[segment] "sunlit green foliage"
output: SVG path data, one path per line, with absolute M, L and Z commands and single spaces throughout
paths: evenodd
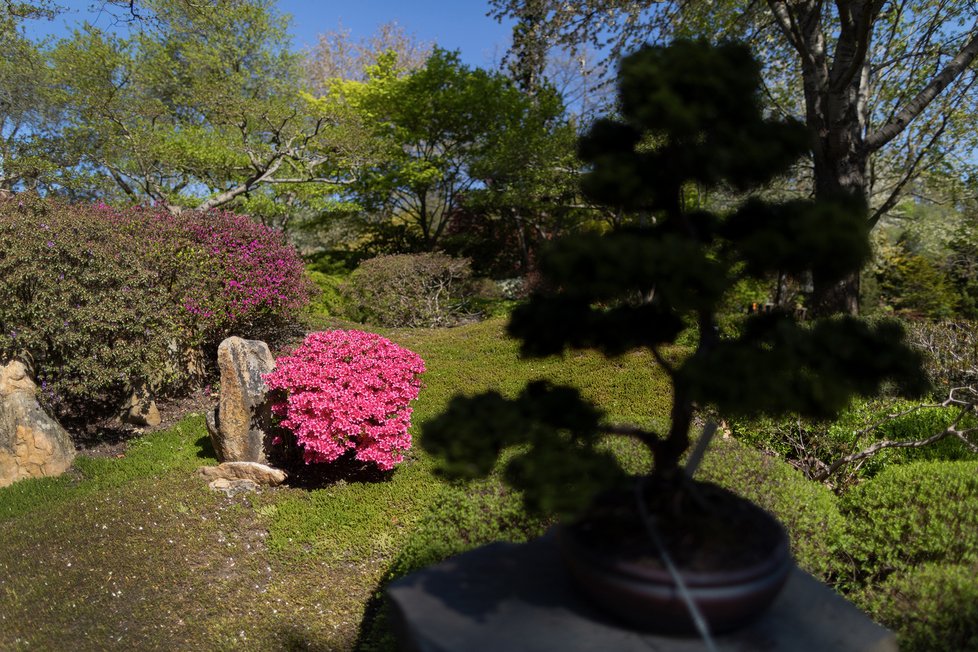
M 502 75 L 462 64 L 457 54 L 436 49 L 421 68 L 404 75 L 395 51 L 379 57 L 377 65 L 369 67 L 367 80 L 335 80 L 331 91 L 344 99 L 366 121 L 383 148 L 377 165 L 363 171 L 349 191 L 360 203 L 373 227 L 373 237 L 380 247 L 400 246 L 401 250 L 430 249 L 439 243 L 453 219 L 471 197 L 486 191 L 515 192 L 522 185 L 538 183 L 547 166 L 556 165 L 569 151 L 565 125 L 561 122 L 562 106 L 552 94 L 537 101 L 518 90 Z M 566 146 L 563 154 L 546 145 L 555 137 Z
M 137 202 L 153 201 L 166 206 L 212 207 L 247 198 L 254 212 L 272 208 L 261 196 L 289 192 L 322 197 L 330 183 L 344 176 L 336 166 L 361 146 L 354 123 L 342 123 L 339 111 L 331 112 L 302 93 L 299 57 L 288 47 L 287 22 L 266 0 L 228 0 L 202 5 L 175 0 L 147 0 L 138 6 L 147 16 L 127 37 L 86 24 L 50 49 L 51 76 L 63 93 L 65 120 L 59 126 L 61 137 L 71 143 L 84 171 L 103 192 Z M 322 177 L 319 187 L 306 190 L 303 182 Z

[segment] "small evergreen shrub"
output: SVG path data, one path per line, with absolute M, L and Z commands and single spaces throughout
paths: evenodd
M 309 278 L 316 287 L 309 307 L 312 313 L 325 316 L 340 317 L 346 314 L 343 287 L 363 256 L 360 252 L 354 252 L 342 250 L 325 250 L 306 257 L 306 270 Z
M 42 403 L 60 419 L 105 414 L 116 407 L 129 387 L 163 366 L 173 326 L 166 288 L 159 283 L 153 270 L 143 264 L 141 247 L 92 206 L 75 206 L 24 195 L 0 203 L 0 363 L 24 354 L 33 360 Z
M 978 565 L 949 565 L 933 563 L 892 575 L 880 586 L 849 596 L 876 620 L 897 633 L 902 652 L 931 652 L 935 650 L 978 650 L 978 581 Z
M 877 277 L 882 301 L 896 312 L 933 318 L 947 318 L 957 314 L 958 296 L 952 280 L 940 265 L 924 255 L 911 251 L 906 244 L 902 243 L 890 251 Z
M 382 470 L 389 470 L 402 461 L 404 452 L 410 448 L 411 438 L 408 429 L 412 412 L 408 404 L 418 396 L 424 364 L 419 356 L 378 335 L 354 330 L 310 333 L 295 352 L 276 361 L 276 368 L 265 377 L 269 389 L 285 395 L 273 404 L 273 411 L 281 420 L 281 425 L 294 434 L 307 463 L 332 462 L 349 452 L 359 461 L 372 463 Z
M 467 303 L 470 296 L 469 282 L 471 275 L 470 265 L 467 259 L 460 259 L 436 253 L 379 256 L 365 261 L 354 271 L 345 287 L 344 295 L 349 304 L 350 317 L 363 322 L 389 327 L 430 327 L 455 325 L 468 312 Z
M 894 571 L 903 571 L 924 563 L 965 564 L 978 564 L 978 462 L 919 462 L 886 467 L 878 476 L 859 485 L 842 497 L 841 507 L 849 522 L 850 546 L 848 553 L 864 578 L 885 577 Z

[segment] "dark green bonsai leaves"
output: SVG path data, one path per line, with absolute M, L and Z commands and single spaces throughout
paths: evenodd
M 622 60 L 619 76 L 619 94 L 622 120 L 599 120 L 579 144 L 579 154 L 593 169 L 583 182 L 584 191 L 598 203 L 632 209 L 675 210 L 676 191 L 689 182 L 711 187 L 726 184 L 739 191 L 752 190 L 785 172 L 809 147 L 811 137 L 801 122 L 765 119 L 758 94 L 761 82 L 759 66 L 746 46 L 730 43 L 714 47 L 704 42 L 678 41 L 668 47 L 643 49 Z
M 855 395 L 872 396 L 887 382 L 910 394 L 924 390 L 919 357 L 905 344 L 899 327 L 884 323 L 872 327 L 850 316 L 799 324 L 790 305 L 749 319 L 740 334 L 723 336 L 718 326 L 718 313 L 732 290 L 741 280 L 764 281 L 779 273 L 841 279 L 859 269 L 870 256 L 865 199 L 839 196 L 830 201 L 766 201 L 756 193 L 774 178 L 789 174 L 812 140 L 799 122 L 772 120 L 761 110 L 759 68 L 744 45 L 678 41 L 667 47 L 647 47 L 622 60 L 619 77 L 620 118 L 599 120 L 579 142 L 579 154 L 588 167 L 581 189 L 592 201 L 624 214 L 630 226 L 602 234 L 578 234 L 553 243 L 538 259 L 542 290 L 513 312 L 508 333 L 520 340 L 524 356 L 548 356 L 570 349 L 594 348 L 611 357 L 638 348 L 652 349 L 664 360 L 660 347 L 675 342 L 686 324 L 697 325 L 697 338 L 688 354 L 665 368 L 673 383 L 672 422 L 664 435 L 602 424 L 598 413 L 569 388 L 531 386 L 513 401 L 494 394 L 454 401 L 447 412 L 424 432 L 424 446 L 444 459 L 444 471 L 457 476 L 489 473 L 508 446 L 522 444 L 506 466 L 506 479 L 522 490 L 529 507 L 567 510 L 620 475 L 615 462 L 598 447 L 602 431 L 634 435 L 651 449 L 659 487 L 678 487 L 682 481 L 680 465 L 696 410 L 713 405 L 723 414 L 833 416 Z M 722 212 L 688 207 L 691 188 L 755 193 L 734 210 Z
M 840 198 L 835 202 L 796 200 L 777 204 L 749 198 L 720 228 L 721 236 L 726 240 L 730 255 L 744 262 L 750 275 L 762 278 L 764 274 L 781 272 L 800 274 L 810 270 L 826 279 L 839 280 L 852 270 L 861 268 L 868 260 L 871 254 L 868 237 L 869 228 L 862 202 L 850 198 Z
M 534 513 L 572 513 L 598 491 L 626 475 L 612 454 L 599 448 L 601 412 L 582 398 L 575 388 L 534 380 L 514 399 L 506 399 L 496 392 L 488 392 L 472 397 L 455 396 L 444 413 L 424 425 L 423 442 L 425 449 L 443 460 L 439 471 L 450 477 L 473 479 L 487 476 L 494 468 L 502 451 L 511 446 L 520 446 L 505 464 L 504 473 L 508 484 L 524 492 L 525 506 Z
M 919 395 L 928 388 L 920 372 L 921 356 L 903 343 L 899 324 L 886 322 L 873 327 L 855 318 L 843 317 L 818 321 L 810 326 L 801 324 L 782 312 L 750 318 L 741 337 L 719 341 L 714 348 L 688 360 L 679 371 L 680 378 L 698 403 L 715 405 L 725 415 L 752 416 L 762 415 L 777 416 L 793 413 L 819 418 L 832 418 L 846 406 L 853 395 L 870 396 L 878 394 L 884 381 L 891 379 L 905 395 Z

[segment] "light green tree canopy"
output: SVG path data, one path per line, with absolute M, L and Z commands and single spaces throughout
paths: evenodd
M 519 184 L 533 184 L 529 177 L 540 172 L 542 165 L 558 165 L 553 161 L 532 163 L 518 149 L 548 146 L 545 139 L 558 133 L 566 123 L 562 121 L 563 108 L 553 94 L 542 100 L 528 96 L 501 74 L 462 65 L 457 54 L 436 48 L 423 67 L 405 76 L 394 51 L 380 57 L 377 65 L 369 68 L 366 81 L 336 80 L 332 91 L 360 114 L 362 122 L 372 124 L 373 135 L 385 148 L 376 165 L 365 168 L 347 190 L 359 200 L 366 212 L 387 225 L 399 225 L 418 249 L 436 248 L 450 223 L 473 196 L 496 188 L 515 191 Z M 570 141 L 564 137 L 565 152 L 572 151 Z
M 345 123 L 341 111 L 334 112 L 302 92 L 299 57 L 289 49 L 286 17 L 276 14 L 269 0 L 221 0 L 203 5 L 176 0 L 145 0 L 138 9 L 149 18 L 136 24 L 130 37 L 111 34 L 86 25 L 55 45 L 50 54 L 52 76 L 63 95 L 65 118 L 61 125 L 63 139 L 76 145 L 81 168 L 91 172 L 106 193 L 121 195 L 133 201 L 153 201 L 177 211 L 181 207 L 210 208 L 314 183 L 325 185 L 339 184 L 361 156 L 356 130 Z
M 34 18 L 51 18 L 54 10 L 46 3 L 27 3 L 5 2 L 0 4 L 0 51 L 4 52 L 0 60 L 0 189 L 9 190 L 22 187 L 35 188 L 42 185 L 56 175 L 64 153 L 49 126 L 58 119 L 58 106 L 49 83 L 49 72 L 44 60 L 42 48 L 23 35 L 22 20 Z

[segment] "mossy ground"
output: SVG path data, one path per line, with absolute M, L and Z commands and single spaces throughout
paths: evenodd
M 60 478 L 24 481 L 0 491 L 0 650 L 341 650 L 383 647 L 391 641 L 365 612 L 386 579 L 457 551 L 496 538 L 520 538 L 533 534 L 543 525 L 523 517 L 517 499 L 491 480 L 465 490 L 447 485 L 433 475 L 431 461 L 417 446 L 395 472 L 380 480 L 339 479 L 314 489 L 283 487 L 232 497 L 211 490 L 194 474 L 196 467 L 215 463 L 201 415 L 189 417 L 171 429 L 134 440 L 120 459 L 80 457 L 71 471 Z M 491 388 L 514 395 L 527 380 L 538 377 L 577 384 L 615 419 L 655 424 L 668 411 L 669 391 L 666 379 L 646 355 L 631 355 L 609 362 L 594 354 L 569 354 L 564 360 L 520 361 L 515 343 L 504 336 L 502 318 L 454 329 L 392 331 L 383 333 L 420 354 L 426 361 L 425 387 L 415 406 L 414 433 L 457 392 L 472 393 Z M 636 467 L 647 461 L 630 449 L 622 448 Z
M 0 650 L 332 650 L 387 651 L 395 648 L 383 608 L 382 589 L 389 580 L 469 548 L 500 539 L 519 541 L 542 533 L 551 523 L 526 516 L 518 496 L 493 477 L 465 487 L 446 484 L 434 474 L 432 460 L 416 445 L 395 472 L 365 478 L 332 472 L 323 482 L 282 487 L 232 497 L 210 491 L 194 471 L 215 461 L 201 414 L 193 415 L 166 430 L 131 440 L 122 457 L 81 457 L 63 477 L 19 482 L 0 491 Z M 663 427 L 671 400 L 668 379 L 647 354 L 634 353 L 610 361 L 589 353 L 569 353 L 563 359 L 519 360 L 516 343 L 504 336 L 503 318 L 453 329 L 383 331 L 385 335 L 421 354 L 427 366 L 422 393 L 414 407 L 413 432 L 443 409 L 452 395 L 494 389 L 513 396 L 533 377 L 574 384 L 608 413 L 609 420 Z M 836 495 L 784 463 L 729 438 L 716 439 L 699 475 L 739 492 L 775 513 L 789 530 L 796 558 L 803 568 L 838 585 L 850 572 L 845 551 L 867 533 L 849 523 Z M 853 594 L 859 604 L 899 631 L 911 649 L 928 649 L 913 642 L 960 629 L 955 640 L 971 641 L 972 629 L 953 624 L 936 632 L 902 620 L 897 609 L 902 590 L 895 582 Z M 632 472 L 642 472 L 651 460 L 633 441 L 609 443 Z M 330 320 L 323 327 L 359 327 Z

